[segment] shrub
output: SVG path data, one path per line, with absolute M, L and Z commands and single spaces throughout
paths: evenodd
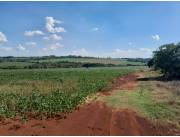
M 153 58 L 148 62 L 148 66 L 150 67 L 154 67 L 156 69 L 160 69 L 163 74 L 168 77 L 179 77 L 180 75 L 180 43 L 176 44 L 172 43 L 172 44 L 161 45 L 163 46 L 159 47 L 159 50 L 155 51 L 154 52 Z

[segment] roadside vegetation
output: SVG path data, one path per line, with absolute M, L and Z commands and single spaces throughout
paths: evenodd
M 136 111 L 141 115 L 146 117 L 151 120 L 155 122 L 159 121 L 160 122 L 173 124 L 180 128 L 180 122 L 179 124 L 180 116 L 180 90 L 179 81 L 160 81 L 152 79 L 148 79 L 150 77 L 158 77 L 162 75 L 157 71 L 147 71 L 143 73 L 145 74 L 143 78 L 139 78 L 138 86 L 134 89 L 130 91 L 128 90 L 120 90 L 114 91 L 112 95 L 108 96 L 105 96 L 101 98 L 100 99 L 104 101 L 109 105 L 116 108 L 127 109 L 131 109 Z M 146 80 L 147 77 L 148 80 Z
M 148 62 L 148 66 L 154 68 L 156 70 L 161 70 L 161 71 L 167 79 L 168 78 L 180 78 L 180 43 L 175 44 L 173 43 L 171 44 L 167 44 L 160 46 L 158 50 L 154 52 L 153 58 Z

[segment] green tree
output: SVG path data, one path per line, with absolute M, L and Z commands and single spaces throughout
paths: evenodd
M 148 62 L 148 66 L 150 67 L 154 67 L 156 69 L 160 69 L 163 74 L 164 72 L 164 75 L 168 77 L 173 76 L 177 77 L 178 76 L 179 78 L 180 74 L 180 43 L 176 44 L 172 43 L 171 44 L 167 44 L 160 46 L 158 50 L 153 52 L 154 54 L 152 59 Z

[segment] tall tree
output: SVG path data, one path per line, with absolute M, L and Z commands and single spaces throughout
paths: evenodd
M 172 43 L 171 44 L 167 44 L 160 46 L 158 50 L 153 52 L 154 54 L 152 59 L 148 62 L 148 66 L 153 67 L 156 69 L 160 69 L 162 73 L 163 73 L 167 76 L 174 76 L 179 77 L 180 75 L 180 43 L 176 44 Z

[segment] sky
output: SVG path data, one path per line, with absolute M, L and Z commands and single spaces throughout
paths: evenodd
M 120 58 L 124 57 L 135 58 L 140 57 L 147 58 L 152 56 L 152 51 L 156 50 L 163 44 L 180 42 L 180 2 L 111 2 L 57 2 L 4 2 L 0 1 L 0 56 L 37 56 L 54 55 L 58 56 L 71 55 Z

